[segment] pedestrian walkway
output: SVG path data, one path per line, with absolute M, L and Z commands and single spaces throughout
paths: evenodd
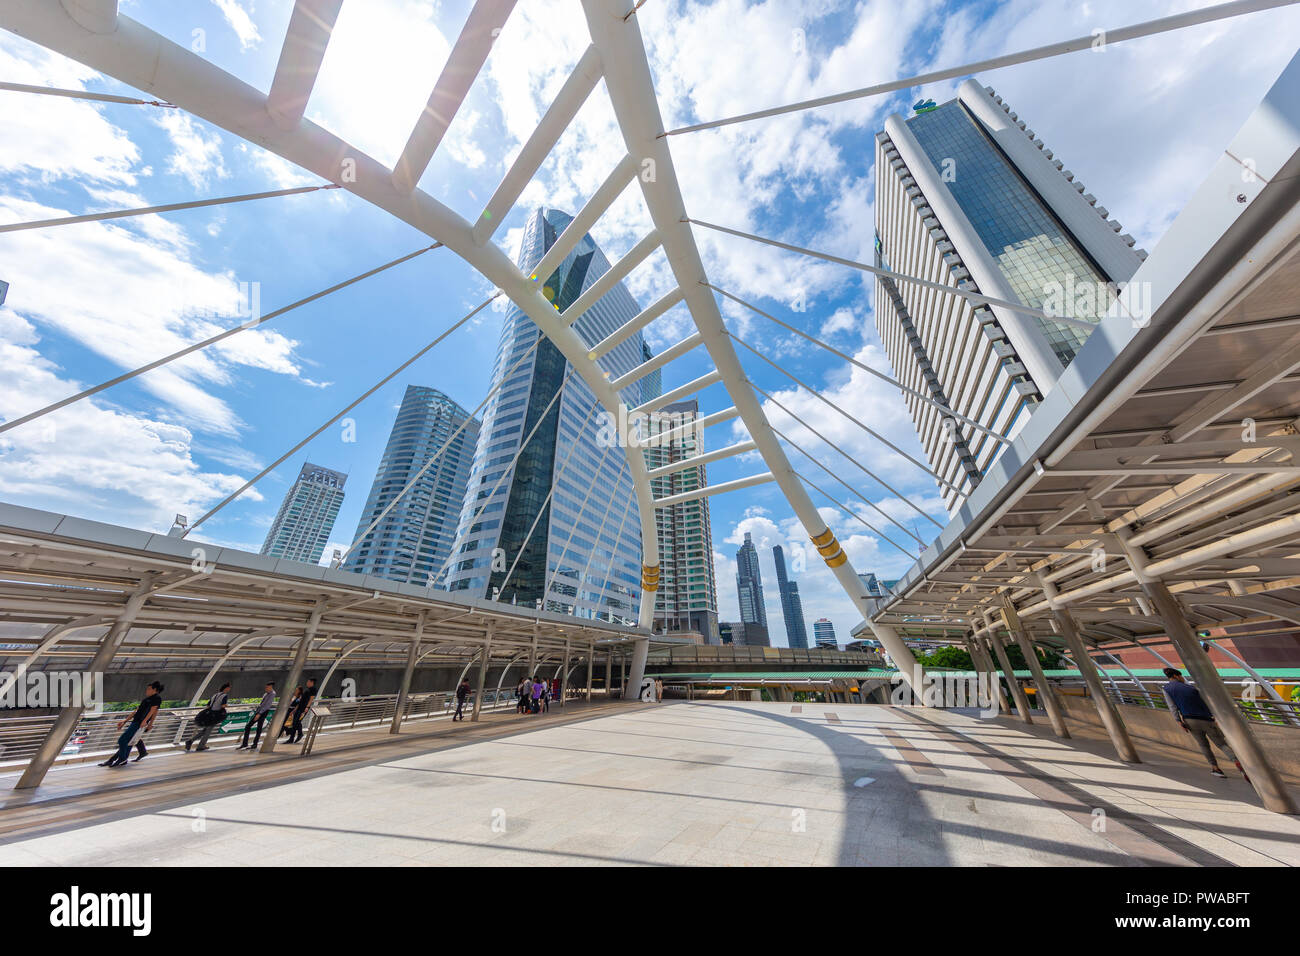
M 1107 755 L 1102 741 L 1085 733 L 1067 742 L 1005 718 L 985 721 L 961 712 L 865 705 L 687 702 L 647 705 L 615 702 L 525 721 L 506 714 L 436 734 L 352 751 L 365 759 L 329 752 L 303 761 L 215 777 L 200 794 L 192 777 L 163 786 L 104 816 L 34 821 L 0 847 L 0 864 L 289 865 L 560 865 L 571 864 L 1089 866 L 1295 865 L 1300 862 L 1300 820 L 1264 811 L 1241 777 L 1218 780 L 1180 753 L 1147 754 L 1144 765 L 1126 766 Z M 289 780 L 290 765 L 307 771 Z
M 77 764 L 53 769 L 38 790 L 12 790 L 22 768 L 0 775 L 0 840 L 54 826 L 64 826 L 216 792 L 273 785 L 391 758 L 395 754 L 422 753 L 492 736 L 511 734 L 567 721 L 585 719 L 609 704 L 603 701 L 589 705 L 571 699 L 564 708 L 554 707 L 549 714 L 522 716 L 507 710 L 484 711 L 479 722 L 415 721 L 405 724 L 400 735 L 390 735 L 388 724 L 319 735 L 310 758 L 300 758 L 300 747 L 282 744 L 271 755 L 235 750 L 234 739 L 201 754 L 159 749 L 142 761 L 115 770 L 92 764 Z

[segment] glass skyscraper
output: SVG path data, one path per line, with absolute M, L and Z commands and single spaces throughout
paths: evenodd
M 408 385 L 356 530 L 357 537 L 371 525 L 415 476 L 446 445 L 437 460 L 350 553 L 342 566 L 347 570 L 425 587 L 435 584 L 448 559 L 470 469 L 471 458 L 479 432 L 479 425 L 464 408 L 436 388 Z
M 797 583 L 788 579 L 782 546 L 777 545 L 773 548 L 773 552 L 784 621 L 786 629 L 788 646 L 792 648 L 808 649 L 806 625 Z
M 961 85 L 956 99 L 908 118 L 890 116 L 876 139 L 876 262 L 883 268 L 1087 323 L 1097 323 L 1146 256 L 1097 201 L 992 90 L 968 80 Z M 878 277 L 875 311 L 877 329 L 900 382 L 1002 436 L 1015 436 L 1087 339 L 1088 330 L 1001 306 L 982 306 L 909 283 Z M 905 395 L 921 444 L 940 481 L 939 489 L 950 511 L 978 484 L 1003 447 L 997 441 L 914 397 Z
M 656 525 L 659 545 L 661 574 L 656 599 L 654 630 L 670 634 L 698 634 L 704 644 L 719 644 L 717 600 L 708 498 L 701 498 L 656 508 Z M 699 419 L 698 402 L 694 399 L 667 405 L 647 420 L 644 451 L 647 467 L 652 470 L 704 453 L 702 429 L 686 427 Z M 650 479 L 656 499 L 692 492 L 707 486 L 706 465 L 698 465 Z
M 758 555 L 750 533 L 746 531 L 743 544 L 736 553 L 737 569 L 736 579 L 741 621 L 745 626 L 745 644 L 769 646 L 770 642 Z
M 346 474 L 309 463 L 303 465 L 296 481 L 285 496 L 261 549 L 261 554 L 314 564 L 319 562 L 343 501 Z
M 837 649 L 838 645 L 833 624 L 829 619 L 823 618 L 814 622 L 814 630 L 815 646 L 819 648 Z
M 448 588 L 518 604 L 544 603 L 545 609 L 635 626 L 641 594 L 640 521 L 624 450 L 601 442 L 605 414 L 591 390 L 526 314 L 513 305 L 505 316 L 491 382 L 502 387 L 487 406 L 461 513 L 448 577 Z M 537 277 L 547 298 L 562 312 L 609 269 L 609 261 L 588 235 L 584 236 L 550 276 Z M 621 281 L 594 303 L 573 326 L 587 345 L 597 344 L 641 311 Z M 528 275 L 573 219 L 559 210 L 539 209 L 530 217 L 524 231 L 518 265 Z M 647 352 L 639 332 L 625 340 L 599 360 L 601 369 L 614 379 L 641 365 Z M 631 408 L 657 395 L 657 376 L 648 376 L 625 389 L 620 397 Z M 536 427 L 536 432 L 520 454 L 520 447 Z

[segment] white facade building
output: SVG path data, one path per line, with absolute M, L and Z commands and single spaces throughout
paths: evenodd
M 1095 324 L 1146 256 L 1120 228 L 994 91 L 969 80 L 961 85 L 957 99 L 906 118 L 892 114 L 876 138 L 876 264 L 892 271 Z M 1012 438 L 1055 384 L 1087 336 L 1086 330 L 998 306 L 975 306 L 968 300 L 902 281 L 876 279 L 876 324 L 899 381 L 999 434 Z M 917 432 L 950 512 L 970 492 L 997 457 L 1002 444 L 914 397 L 905 395 Z

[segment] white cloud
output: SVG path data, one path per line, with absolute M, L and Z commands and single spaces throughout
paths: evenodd
M 247 50 L 254 47 L 260 43 L 261 37 L 251 15 L 253 4 L 249 2 L 249 9 L 245 10 L 238 0 L 211 0 L 220 10 L 227 23 L 235 33 L 239 41 L 242 50 Z
M 39 184 L 73 176 L 87 184 L 133 185 L 136 181 L 139 150 L 124 132 L 105 120 L 98 107 L 87 102 L 59 97 L 7 92 L 0 96 L 0 170 L 14 182 L 25 179 Z M 90 69 L 7 34 L 0 34 L 0 75 L 12 82 L 63 88 L 80 89 L 98 74 Z
M 93 398 L 67 407 L 0 436 L 0 499 L 132 526 L 165 531 L 175 513 L 189 514 L 192 518 L 243 483 L 238 475 L 204 471 L 193 459 L 189 428 L 114 409 Z M 8 370 L 0 379 L 0 414 L 6 421 L 79 390 L 85 384 L 61 378 L 58 369 L 38 352 L 39 338 L 33 325 L 8 308 L 0 309 L 0 366 Z M 262 500 L 255 489 L 245 493 L 251 501 Z
M 8 305 L 25 317 L 49 325 L 125 370 L 162 356 L 240 322 L 251 303 L 251 283 L 242 288 L 234 275 L 206 272 L 172 246 L 160 244 L 122 225 L 90 223 L 60 228 L 17 233 L 7 238 L 6 265 L 12 282 Z M 187 427 L 233 434 L 241 422 L 228 404 L 203 386 L 232 384 L 234 367 L 244 366 L 296 377 L 301 372 L 292 352 L 297 343 L 268 327 L 240 332 L 217 346 L 143 375 L 138 382 L 178 413 Z M 24 200 L 0 196 L 0 214 L 6 221 L 52 218 L 67 212 Z
M 176 110 L 163 112 L 156 121 L 167 133 L 174 149 L 167 161 L 167 170 L 188 180 L 196 190 L 204 190 L 212 179 L 227 179 L 230 174 L 223 161 L 221 137 L 219 133 L 206 129 L 187 114 Z

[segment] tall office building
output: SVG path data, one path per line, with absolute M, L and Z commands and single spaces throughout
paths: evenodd
M 834 649 L 838 648 L 837 640 L 832 622 L 828 619 L 822 618 L 813 623 L 815 646 L 819 648 Z
M 656 509 L 656 523 L 660 554 L 660 581 L 656 599 L 654 630 L 667 634 L 699 635 L 702 643 L 719 644 L 717 600 L 708 498 L 699 498 Z M 692 400 L 666 405 L 645 422 L 644 450 L 647 467 L 652 471 L 703 453 L 702 430 L 693 425 L 699 418 L 698 401 Z M 696 491 L 707 486 L 705 465 L 696 465 L 651 479 L 651 487 L 656 499 Z
M 786 629 L 788 646 L 792 648 L 807 649 L 808 645 L 806 626 L 797 584 L 788 579 L 782 546 L 773 547 L 773 552 L 784 621 Z
M 751 645 L 771 646 L 764 600 L 758 554 L 749 532 L 745 532 L 743 544 L 736 553 L 737 569 L 736 579 L 741 621 L 745 626 L 745 643 Z
M 886 269 L 1095 324 L 1145 257 L 1109 214 L 993 91 L 969 80 L 961 85 L 957 98 L 942 105 L 922 104 L 911 119 L 892 114 L 876 138 L 876 264 Z M 877 277 L 875 314 L 878 330 L 897 377 L 904 384 L 1002 436 L 1014 436 L 1061 375 L 1087 337 L 1086 330 L 999 306 L 982 306 L 909 283 Z M 939 489 L 950 511 L 975 487 L 999 453 L 1002 444 L 911 396 L 905 397 L 922 445 L 941 481 Z
M 404 395 L 355 534 L 359 537 L 396 498 L 398 502 L 349 554 L 343 566 L 347 570 L 425 587 L 442 583 L 439 576 L 448 559 L 465 492 L 473 452 L 479 431 L 479 423 L 461 406 L 441 391 L 430 387 L 409 385 Z M 399 500 L 397 496 L 435 455 L 439 456 Z
M 448 580 L 450 589 L 532 607 L 544 597 L 547 610 L 635 625 L 641 596 L 640 521 L 624 450 L 601 440 L 608 427 L 595 395 L 527 315 L 513 306 L 505 317 L 491 383 L 502 386 L 487 408 L 463 505 Z M 609 269 L 609 261 L 588 235 L 583 235 L 550 275 L 536 277 L 548 299 L 563 313 Z M 574 329 L 587 345 L 599 343 L 641 312 L 621 281 L 610 288 L 577 318 Z M 529 276 L 573 220 L 571 216 L 553 209 L 538 209 L 525 226 L 518 265 Z M 639 331 L 600 358 L 600 368 L 614 380 L 642 364 L 647 353 Z M 619 394 L 630 408 L 658 395 L 656 376 L 650 375 L 629 384 Z
M 343 501 L 346 474 L 309 463 L 303 465 L 298 477 L 284 498 L 261 549 L 262 554 L 315 564 L 319 562 Z

